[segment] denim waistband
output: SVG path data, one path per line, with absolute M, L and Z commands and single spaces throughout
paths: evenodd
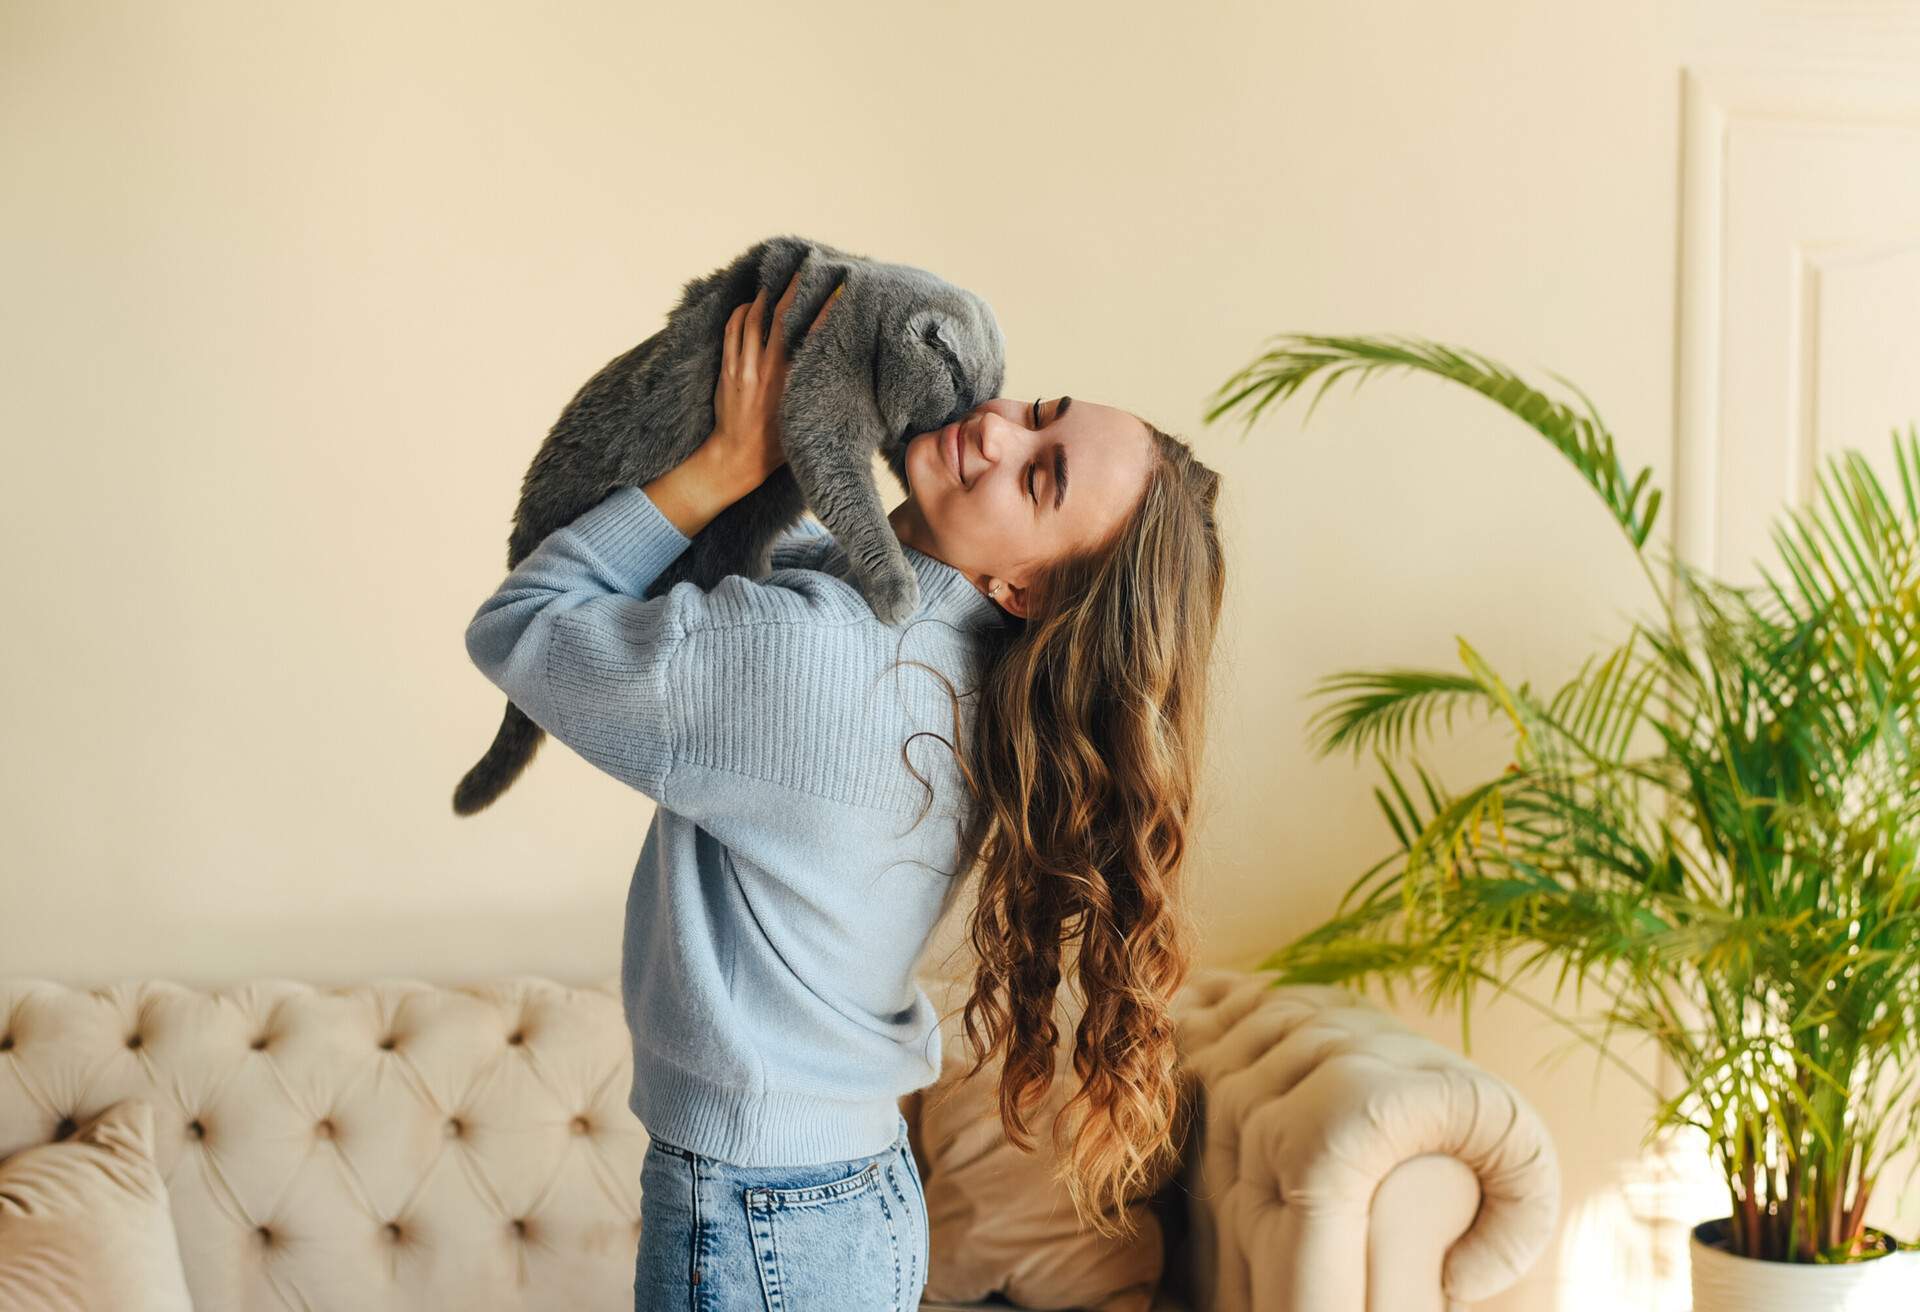
M 685 1159 L 713 1163 L 724 1166 L 729 1164 L 722 1160 L 683 1146 L 672 1143 L 650 1134 L 648 1143 L 662 1151 Z M 851 1162 L 866 1161 L 901 1149 L 909 1144 L 908 1124 L 903 1112 L 899 1118 L 898 1129 L 893 1142 L 878 1152 L 844 1160 Z

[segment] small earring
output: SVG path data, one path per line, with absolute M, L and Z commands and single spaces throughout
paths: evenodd
M 988 594 L 990 598 L 997 599 L 1002 585 L 996 584 L 989 590 Z

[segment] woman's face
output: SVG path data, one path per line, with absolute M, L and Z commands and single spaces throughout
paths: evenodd
M 1127 411 L 1060 396 L 1033 403 L 1004 398 L 987 399 L 955 424 L 910 438 L 904 459 L 911 493 L 888 517 L 900 541 L 967 574 L 985 592 L 1000 586 L 995 600 L 1010 613 L 1024 617 L 1029 603 L 1027 587 L 1048 562 L 1069 551 L 1103 539 L 1134 509 L 1145 490 L 1152 451 L 1150 431 L 1144 422 Z

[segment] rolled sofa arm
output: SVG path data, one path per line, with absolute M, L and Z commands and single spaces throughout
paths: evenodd
M 1560 1205 L 1557 1157 L 1542 1121 L 1511 1087 L 1459 1055 L 1404 1028 L 1387 1013 L 1346 989 L 1323 986 L 1272 987 L 1276 972 L 1209 969 L 1195 971 L 1174 1001 L 1176 1037 L 1194 1105 L 1184 1173 L 1189 1234 L 1180 1262 L 1194 1307 L 1219 1312 L 1449 1312 L 1495 1294 L 1519 1279 L 1550 1241 Z

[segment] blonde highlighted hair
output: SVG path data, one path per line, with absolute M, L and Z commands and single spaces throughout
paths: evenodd
M 1054 1012 L 1061 981 L 1071 973 L 1082 1001 L 1070 1059 L 1080 1085 L 1052 1122 L 1057 1173 L 1084 1224 L 1104 1235 L 1132 1234 L 1127 1204 L 1155 1187 L 1178 1157 L 1184 1132 L 1169 1001 L 1189 973 L 1194 939 L 1183 879 L 1203 743 L 1210 658 L 1223 598 L 1224 564 L 1214 513 L 1219 479 L 1184 442 L 1147 423 L 1154 449 L 1146 488 L 1135 509 L 1106 540 L 1052 563 L 1032 588 L 1028 617 L 988 632 L 973 722 L 956 755 L 973 808 L 963 837 L 964 871 L 980 880 L 968 935 L 977 963 L 963 1021 L 976 1072 L 1000 1056 L 999 1113 L 1010 1142 L 1032 1152 L 1027 1121 L 1045 1104 L 1055 1073 L 1059 1035 Z

